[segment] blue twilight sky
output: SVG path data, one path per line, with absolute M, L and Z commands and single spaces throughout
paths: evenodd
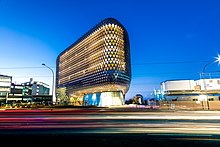
M 203 68 L 208 62 L 213 61 L 220 51 L 220 0 L 113 0 L 109 1 L 99 0 L 0 0 L 0 74 L 12 76 L 14 82 L 19 83 L 28 81 L 32 78 L 37 81 L 42 81 L 50 85 L 52 84 L 52 75 L 50 70 L 45 68 L 40 64 L 44 63 L 55 70 L 56 60 L 59 53 L 73 43 L 85 33 L 102 20 L 108 17 L 114 17 L 123 24 L 127 30 L 129 35 L 131 52 L 132 78 L 130 89 L 125 98 L 130 100 L 136 93 L 141 94 L 146 98 L 152 97 L 152 93 L 154 89 L 159 89 L 161 81 L 180 79 L 198 79 Z M 206 67 L 207 72 L 220 70 L 217 63 L 213 63 Z

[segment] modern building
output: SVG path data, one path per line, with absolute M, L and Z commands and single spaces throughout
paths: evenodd
M 29 82 L 22 83 L 23 86 L 25 86 L 26 90 L 27 93 L 33 95 L 49 95 L 50 89 L 49 85 L 45 83 L 38 81 L 33 81 L 32 77 Z
M 42 82 L 37 81 L 33 81 L 32 78 L 31 78 L 29 82 L 27 82 L 20 84 L 15 83 L 11 83 L 10 90 L 10 92 L 9 92 L 6 100 L 7 104 L 11 104 L 28 103 L 42 103 L 47 104 L 52 103 L 52 97 L 53 96 L 49 95 L 49 85 L 46 84 Z
M 23 87 L 23 101 L 29 102 L 29 101 L 42 104 L 42 103 L 46 104 L 50 104 L 54 103 L 52 101 L 52 95 L 49 95 L 50 89 L 49 85 L 45 83 L 38 81 L 33 81 L 32 77 L 29 82 L 22 83 Z
M 57 58 L 56 65 L 56 88 L 66 88 L 66 93 L 69 97 L 73 98 L 77 98 L 82 100 L 82 105 L 108 106 L 119 105 L 124 105 L 125 95 L 129 89 L 131 80 L 130 48 L 129 39 L 128 34 L 124 26 L 117 20 L 113 18 L 108 18 L 103 20 L 94 27 L 62 52 L 60 54 Z
M 12 77 L 10 76 L 4 75 L 0 75 L 0 105 L 4 104 L 5 102 L 6 104 L 6 99 L 7 99 L 9 92 L 10 94 L 11 89 Z

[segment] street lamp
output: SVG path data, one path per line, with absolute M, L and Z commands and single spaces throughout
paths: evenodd
M 56 99 L 54 92 L 54 71 L 49 67 L 45 64 L 43 63 L 42 65 L 46 67 L 51 70 L 53 76 L 52 87 L 52 103 L 57 100 Z
M 220 63 L 220 56 L 218 53 L 218 57 L 214 57 L 217 59 L 214 61 L 208 62 L 208 63 L 204 65 L 202 72 L 203 83 L 204 85 L 204 89 L 207 101 L 207 106 L 209 111 L 209 101 L 207 91 L 206 82 L 205 77 L 205 73 L 204 73 L 207 66 L 211 64 L 216 62 Z

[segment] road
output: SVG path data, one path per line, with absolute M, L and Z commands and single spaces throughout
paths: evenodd
M 64 144 L 79 145 L 114 146 L 161 146 L 166 146 L 170 145 L 181 146 L 191 145 L 196 146 L 216 146 L 220 145 L 220 111 L 172 111 L 144 110 L 138 111 L 129 109 L 129 111 L 125 110 L 111 109 L 55 109 L 51 110 L 4 110 L 0 111 L 0 137 L 2 138 L 1 143 L 4 143 L 8 145 L 23 144 L 29 144 L 30 142 L 37 145 L 43 145 L 43 143 L 49 143 L 52 145 Z

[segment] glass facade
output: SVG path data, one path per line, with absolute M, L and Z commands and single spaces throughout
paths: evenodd
M 71 97 L 79 97 L 83 98 L 83 105 L 94 105 L 98 106 L 111 105 L 122 105 L 124 102 L 124 97 L 128 90 L 129 90 L 131 78 L 130 51 L 130 47 L 129 43 L 128 34 L 126 30 L 122 24 L 113 18 L 107 18 L 98 24 L 65 50 L 57 57 L 56 70 L 56 88 L 61 88 L 66 87 L 66 93 Z
M 101 92 L 89 94 L 84 95 L 83 107 L 84 106 L 92 106 L 90 105 L 99 106 L 114 106 L 123 105 L 124 103 L 123 95 L 122 92 L 117 92 L 117 91 L 115 92 Z

